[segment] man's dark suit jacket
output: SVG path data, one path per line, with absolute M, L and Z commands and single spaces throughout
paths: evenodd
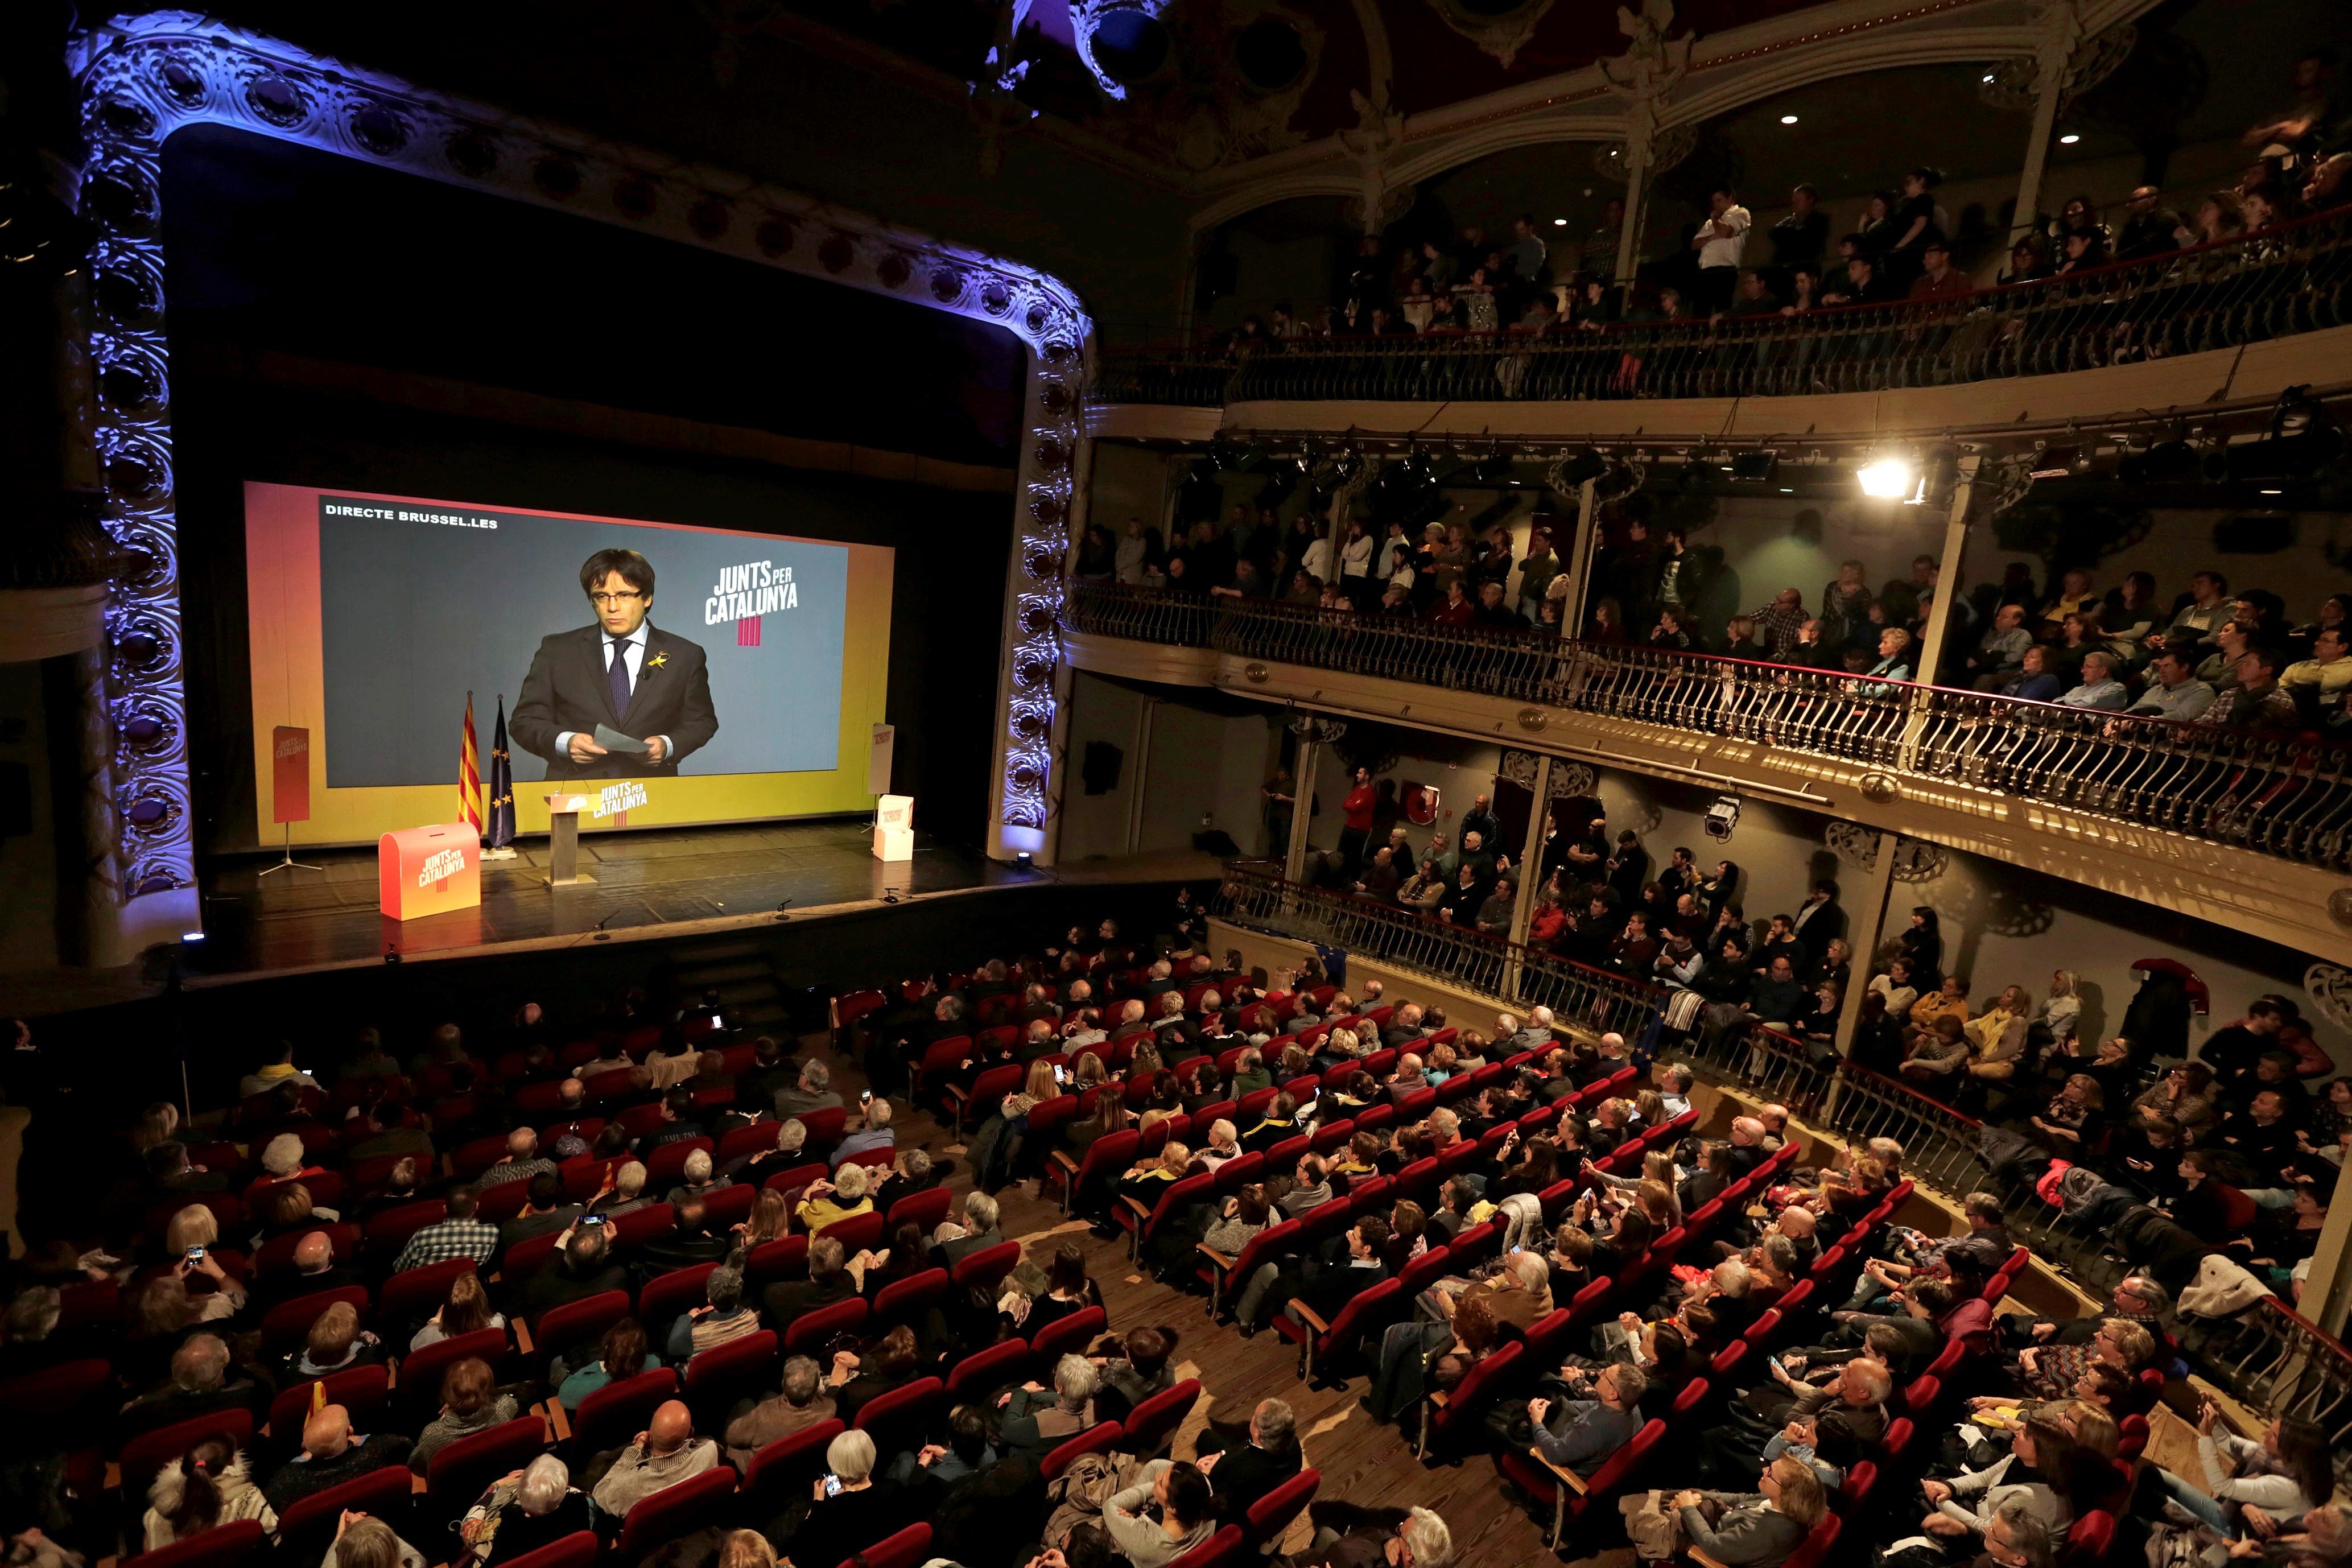
M 1303 1460 L 1300 1447 L 1294 1441 L 1269 1451 L 1252 1443 L 1225 1450 L 1218 1458 L 1211 1472 L 1212 1488 L 1221 1521 L 1241 1524 L 1249 1508 L 1301 1472 Z
M 626 715 L 614 711 L 601 625 L 592 625 L 543 638 L 510 716 L 510 731 L 517 745 L 546 760 L 548 780 L 676 776 L 680 762 L 709 742 L 719 729 L 709 691 L 705 652 L 698 645 L 649 625 L 645 653 Z M 557 746 L 557 736 L 567 730 L 593 735 L 600 722 L 638 738 L 667 735 L 675 750 L 658 765 L 640 755 L 616 752 L 581 765 Z

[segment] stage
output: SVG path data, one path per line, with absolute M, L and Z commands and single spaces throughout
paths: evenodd
M 594 881 L 559 889 L 545 884 L 547 840 L 521 841 L 515 859 L 484 861 L 479 907 L 402 922 L 378 912 L 377 856 L 373 849 L 297 852 L 320 869 L 276 869 L 259 857 L 216 871 L 203 882 L 205 941 L 188 963 L 191 984 L 383 963 L 389 953 L 407 962 L 571 946 L 593 940 L 632 941 L 699 934 L 773 921 L 781 906 L 798 916 L 1042 879 L 1044 873 L 1020 870 L 918 836 L 912 860 L 885 863 L 871 857 L 871 832 L 856 820 L 593 833 L 580 839 L 580 868 Z

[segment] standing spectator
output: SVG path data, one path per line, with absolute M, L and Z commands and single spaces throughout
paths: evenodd
M 1885 249 L 1885 268 L 1891 279 L 1903 285 L 1923 273 L 1925 247 L 1946 240 L 1933 191 L 1943 182 L 1942 171 L 1925 165 L 1911 170 L 1904 178 L 1901 199 L 1891 216 L 1892 241 Z
M 1818 270 L 1823 257 L 1829 236 L 1829 215 L 1820 207 L 1820 192 L 1811 184 L 1800 184 L 1790 190 L 1790 211 L 1776 223 L 1767 234 L 1772 255 L 1766 277 L 1773 293 L 1785 300 L 1790 296 L 1794 271 L 1801 266 Z
M 1360 766 L 1354 772 L 1352 787 L 1341 803 L 1344 824 L 1337 845 L 1343 874 L 1352 877 L 1361 864 L 1363 849 L 1372 825 L 1372 816 L 1378 798 L 1370 768 Z
M 2116 259 L 2122 261 L 2142 259 L 2172 252 L 2179 247 L 2176 233 L 2181 226 L 2180 215 L 2162 205 L 2160 191 L 2154 185 L 2137 186 L 2126 201 L 2127 216 L 2116 237 Z
M 1537 234 L 1532 214 L 1522 214 L 1513 219 L 1511 226 L 1512 240 L 1505 255 L 1505 276 L 1512 314 L 1517 315 L 1536 294 L 1545 277 L 1548 249 Z
M 1727 184 L 1718 185 L 1708 194 L 1709 217 L 1698 226 L 1691 243 L 1697 255 L 1696 315 L 1708 318 L 1728 310 L 1742 261 L 1746 237 L 1752 224 L 1751 214 L 1737 203 L 1734 190 Z

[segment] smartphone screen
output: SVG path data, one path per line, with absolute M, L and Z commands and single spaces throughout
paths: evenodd
M 186 1254 L 186 1261 L 191 1264 L 200 1263 L 205 1256 L 205 1248 L 200 1246 L 187 1247 Z
M 606 1215 L 593 1214 L 583 1215 L 581 1223 L 590 1226 L 604 1226 L 606 1222 Z
M 823 1482 L 827 1498 L 836 1497 L 840 1494 L 843 1485 L 838 1476 L 834 1474 L 827 1474 Z
M 714 1013 L 711 1016 L 711 1023 L 713 1029 L 724 1029 L 723 1016 Z
M 1057 1065 L 1053 1068 L 1055 1078 L 1057 1084 L 1066 1084 L 1070 1081 L 1069 1074 L 1067 1068 L 1063 1066 Z
M 861 1091 L 860 1101 L 861 1105 L 866 1105 L 871 1103 L 873 1097 L 871 1089 Z

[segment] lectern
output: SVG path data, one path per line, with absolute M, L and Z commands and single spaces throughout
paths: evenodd
M 579 813 L 590 807 L 589 796 L 578 794 L 549 794 L 545 798 L 550 811 L 551 837 L 548 886 L 566 886 L 593 883 L 594 878 L 578 871 Z

